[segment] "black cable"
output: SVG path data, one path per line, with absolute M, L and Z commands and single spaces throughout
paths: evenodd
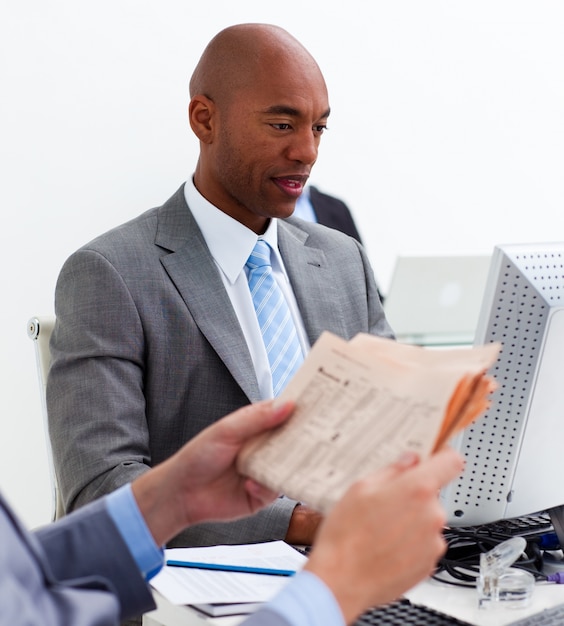
M 469 587 L 475 587 L 479 575 L 480 555 L 489 551 L 504 541 L 517 535 L 516 533 L 504 532 L 486 527 L 469 528 L 453 528 L 444 530 L 444 537 L 447 544 L 447 549 L 444 556 L 440 559 L 432 578 L 441 582 L 456 586 Z M 543 560 L 543 551 L 540 547 L 537 538 L 534 537 L 528 540 L 523 553 L 512 566 L 532 573 L 536 580 L 548 580 L 547 576 L 542 574 Z

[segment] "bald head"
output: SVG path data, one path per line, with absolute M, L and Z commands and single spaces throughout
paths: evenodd
M 291 35 L 279 27 L 262 24 L 242 24 L 222 30 L 207 46 L 193 74 L 190 85 L 189 122 L 200 143 L 200 153 L 193 180 L 200 194 L 212 204 L 257 233 L 263 233 L 270 218 L 284 218 L 291 215 L 317 157 L 320 139 L 326 127 L 329 110 L 327 88 L 319 67 L 307 50 Z
M 210 42 L 204 51 L 193 73 L 190 83 L 190 98 L 201 93 L 219 104 L 234 93 L 247 88 L 261 79 L 264 74 L 287 64 L 301 70 L 317 72 L 321 77 L 321 71 L 311 55 L 300 42 L 282 28 L 273 25 L 249 23 L 232 26 L 219 32 Z

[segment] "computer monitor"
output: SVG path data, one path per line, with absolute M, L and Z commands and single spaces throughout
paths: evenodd
M 490 371 L 498 385 L 487 413 L 451 442 L 467 460 L 461 477 L 443 490 L 441 496 L 450 526 L 471 526 L 548 511 L 564 547 L 564 517 L 558 518 L 564 498 L 564 242 L 520 245 L 502 245 L 495 248 L 492 257 L 474 343 L 500 342 L 502 347 L 497 362 Z

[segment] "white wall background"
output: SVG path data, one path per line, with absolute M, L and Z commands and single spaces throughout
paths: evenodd
M 327 78 L 333 112 L 312 180 L 321 188 L 345 199 L 354 211 L 381 286 L 386 290 L 396 255 L 401 252 L 490 251 L 494 243 L 564 239 L 564 4 L 559 0 L 363 0 L 266 3 L 255 0 L 212 0 L 203 4 L 181 0 L 98 0 L 92 3 L 69 0 L 3 0 L 0 23 L 0 161 L 2 206 L 0 364 L 0 487 L 31 527 L 47 521 L 49 514 L 48 477 L 33 347 L 26 335 L 26 320 L 34 313 L 52 313 L 54 284 L 62 262 L 75 248 L 101 232 L 167 199 L 192 171 L 198 148 L 186 121 L 188 78 L 207 41 L 222 27 L 245 20 L 278 23 L 298 37 L 315 55 Z

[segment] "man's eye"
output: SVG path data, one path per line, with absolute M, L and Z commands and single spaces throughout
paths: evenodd
M 313 127 L 314 131 L 315 132 L 321 134 L 326 130 L 327 130 L 327 125 L 316 125 Z
M 275 128 L 279 130 L 288 130 L 291 128 L 290 124 L 286 123 L 277 123 L 272 125 Z

